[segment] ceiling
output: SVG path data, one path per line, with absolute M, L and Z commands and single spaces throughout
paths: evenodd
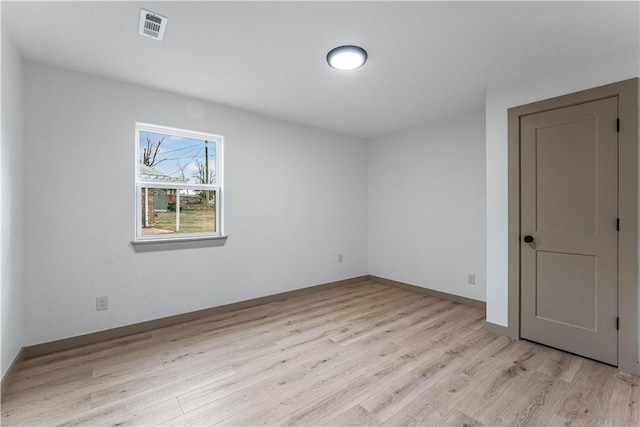
M 584 63 L 617 54 L 636 54 L 640 43 L 639 2 L 177 2 L 2 2 L 2 20 L 25 58 L 70 69 L 178 93 L 350 135 L 367 138 L 484 106 L 484 88 L 576 63 Z M 357 71 L 341 72 L 332 69 L 324 62 L 327 51 L 341 44 L 356 44 L 365 48 L 370 56 L 366 65 Z M 163 42 L 138 36 L 137 31 L 140 7 L 169 17 Z

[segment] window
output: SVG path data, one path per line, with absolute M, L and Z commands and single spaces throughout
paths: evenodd
M 136 124 L 136 242 L 166 241 L 189 238 L 208 238 L 221 236 L 221 196 L 222 170 L 221 166 L 223 137 L 214 135 L 146 124 Z

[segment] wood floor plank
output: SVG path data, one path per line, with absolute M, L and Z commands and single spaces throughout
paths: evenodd
M 101 356 L 105 352 L 109 354 L 113 354 L 114 350 L 138 344 L 145 346 L 152 338 L 152 333 L 145 332 L 98 343 L 87 345 L 23 360 L 18 368 L 18 372 L 25 370 L 44 367 L 45 369 L 53 365 L 57 367 L 66 366 L 65 362 L 76 364 L 86 358 L 90 359 Z
M 155 387 L 140 387 L 136 393 L 132 393 L 126 398 L 110 397 L 100 402 L 99 406 L 93 405 L 88 411 L 68 413 L 56 420 L 54 425 L 69 426 L 97 426 L 108 425 L 123 417 L 134 414 L 158 403 L 172 398 L 187 391 L 217 380 L 221 374 L 220 367 L 204 368 L 194 372 L 188 371 L 183 375 L 176 375 L 173 379 L 167 378 L 165 384 Z M 211 370 L 214 376 L 209 376 L 207 369 Z
M 198 408 L 222 398 L 235 398 L 236 393 L 252 386 L 267 391 L 278 387 L 291 386 L 291 384 L 313 375 L 324 366 L 346 360 L 351 360 L 357 357 L 361 351 L 355 351 L 350 354 L 346 352 L 341 352 L 338 345 L 327 341 L 323 347 L 316 352 L 307 352 L 301 353 L 304 357 L 298 360 L 293 365 L 277 364 L 266 370 L 245 372 L 194 390 L 179 396 L 179 400 L 183 408 L 187 412 Z
M 548 350 L 544 347 L 523 341 L 518 341 L 511 346 L 515 352 L 506 351 L 502 353 L 502 357 L 494 365 L 494 370 L 490 378 L 473 384 L 472 398 L 466 399 L 459 409 L 473 418 L 487 425 L 491 424 L 497 414 L 501 413 L 518 395 L 529 378 L 548 356 Z
M 462 344 L 473 350 L 477 351 L 488 348 L 489 344 L 490 344 L 497 340 L 496 334 L 488 331 L 483 328 L 475 328 L 467 326 L 460 330 L 459 334 L 450 337 L 446 340 L 442 340 L 440 341 L 449 344 Z M 484 323 L 483 319 L 480 323 L 480 325 Z
M 365 300 L 371 297 L 379 297 L 392 293 L 392 289 L 363 284 L 359 286 L 342 290 L 334 289 L 319 292 L 313 300 L 304 299 L 305 296 L 294 297 L 264 305 L 215 315 L 205 318 L 153 331 L 153 337 L 161 338 L 165 341 L 184 343 L 189 342 L 188 338 L 195 338 L 196 343 L 201 335 L 212 336 L 218 336 L 241 331 L 248 331 L 257 326 L 261 326 L 267 330 L 272 323 L 290 319 L 301 321 L 310 313 L 322 313 L 323 311 L 346 305 L 352 305 L 354 300 L 361 299 Z M 305 301 L 301 305 L 300 301 Z
M 214 425 L 225 426 L 234 426 L 243 427 L 250 426 L 254 427 L 271 425 L 276 421 L 277 417 L 267 406 L 262 403 L 258 403 L 249 409 L 241 412 Z
M 329 426 L 345 426 L 350 427 L 361 426 L 365 427 L 370 426 L 375 426 L 380 424 L 380 420 L 359 405 L 356 405 L 332 419 L 323 424 Z
M 454 372 L 416 395 L 414 399 L 408 402 L 395 412 L 392 417 L 384 421 L 382 425 L 425 426 L 437 425 L 443 422 L 452 410 L 455 409 L 454 405 L 458 392 L 466 388 L 471 380 L 471 377 L 460 371 L 452 371 Z
M 204 383 L 213 382 L 223 378 L 232 376 L 237 372 L 230 366 L 208 366 L 204 365 L 194 365 L 184 371 L 181 366 L 179 369 L 169 369 L 146 377 L 143 382 L 138 378 L 134 378 L 126 382 L 115 385 L 110 387 L 106 387 L 97 392 L 91 393 L 91 401 L 92 407 L 98 407 L 103 405 L 121 400 L 126 400 L 131 396 L 151 390 L 164 387 L 174 381 L 179 381 L 190 380 L 194 388 Z
M 384 310 L 392 308 L 391 304 L 397 304 L 398 299 L 407 300 L 408 296 L 404 294 L 400 294 L 391 289 L 390 292 L 382 293 L 382 292 L 362 298 L 357 305 L 353 301 L 346 305 L 334 307 L 327 311 L 310 311 L 310 319 L 301 318 L 293 320 L 289 319 L 286 325 L 287 329 L 286 337 L 279 339 L 278 344 L 285 347 L 288 343 L 300 344 L 301 340 L 300 337 L 320 337 L 322 338 L 329 337 L 331 333 L 344 330 L 345 326 L 357 321 L 363 321 L 363 317 L 372 317 L 384 313 Z
M 40 356 L 32 359 L 28 359 L 20 363 L 15 379 L 19 380 L 27 376 L 32 378 L 38 375 L 48 376 L 57 371 L 63 371 L 63 375 L 69 368 L 77 368 L 85 366 L 90 366 L 102 360 L 109 360 L 122 355 L 128 355 L 132 352 L 145 350 L 149 351 L 155 345 L 151 333 L 137 335 L 130 339 L 126 338 L 110 340 L 104 343 L 93 344 L 85 347 L 63 351 L 58 357 L 57 354 Z
M 604 426 L 640 426 L 640 377 L 621 372 L 619 372 L 616 376 L 610 404 L 604 422 Z
M 455 427 L 480 427 L 485 426 L 477 420 L 476 420 L 457 410 L 452 410 L 442 421 L 438 423 L 438 426 Z
M 180 339 L 181 345 L 176 345 L 170 350 L 163 353 L 162 357 L 165 364 L 181 362 L 186 358 L 197 356 L 204 353 L 210 353 L 214 348 L 218 353 L 224 350 L 228 352 L 239 350 L 235 346 L 254 346 L 246 350 L 254 351 L 258 349 L 254 341 L 247 343 L 247 338 L 262 338 L 263 349 L 276 342 L 282 346 L 291 341 L 299 344 L 299 334 L 310 332 L 304 321 L 305 317 L 310 316 L 315 310 L 308 304 L 302 313 L 295 317 L 295 322 L 289 322 L 292 314 L 278 313 L 268 320 L 262 316 L 258 316 L 259 321 L 254 328 L 249 324 L 245 324 L 236 332 L 211 328 L 199 336 L 192 336 L 187 339 Z M 373 304 L 367 307 L 368 311 L 375 309 L 377 313 L 382 310 L 383 303 L 390 296 L 388 290 L 384 292 L 378 292 L 374 295 Z M 350 315 L 357 316 L 363 309 L 362 305 L 339 312 L 339 307 L 335 307 L 333 312 L 341 313 L 342 317 Z M 317 322 L 322 330 L 323 334 L 315 334 L 321 340 L 326 333 L 327 325 L 334 320 L 329 316 Z M 395 295 L 395 299 L 391 298 L 390 303 L 401 297 L 407 299 L 407 295 Z M 370 298 L 364 297 L 361 303 L 369 302 Z M 217 331 L 211 336 L 212 329 Z M 292 323 L 294 325 L 289 327 L 288 323 Z
M 91 409 L 91 403 L 90 398 L 87 394 L 68 400 L 57 401 L 55 405 L 37 405 L 44 400 L 42 399 L 35 400 L 33 404 L 18 406 L 6 406 L 3 401 L 2 410 L 2 426 L 29 426 L 56 425 L 67 416 L 71 413 L 85 413 Z
M 92 378 L 94 379 L 117 373 L 133 373 L 150 368 L 164 366 L 161 357 L 157 354 L 152 354 L 145 357 L 139 357 L 131 356 L 124 360 L 113 360 L 103 361 L 99 363 L 92 364 Z
M 251 409 L 258 403 L 262 402 L 276 418 L 283 410 L 285 415 L 294 408 L 316 399 L 333 391 L 325 385 L 338 382 L 345 382 L 357 377 L 366 371 L 367 367 L 363 366 L 359 358 L 353 357 L 348 360 L 339 362 L 332 366 L 319 365 L 313 364 L 314 368 L 287 373 L 275 378 L 271 378 L 247 391 L 241 390 L 185 413 L 184 415 L 164 424 L 170 426 L 189 426 L 207 424 L 212 425 Z M 369 359 L 372 366 L 382 363 L 398 351 L 397 347 L 387 344 L 385 346 L 365 353 Z M 259 407 L 259 411 L 264 410 Z
M 353 402 L 364 399 L 375 390 L 382 388 L 403 376 L 409 375 L 421 365 L 433 359 L 441 361 L 433 364 L 440 366 L 447 365 L 442 359 L 449 359 L 449 355 L 441 349 L 428 342 L 416 342 L 413 347 L 404 348 L 385 363 L 353 379 L 346 385 L 339 383 L 334 384 L 330 394 L 322 399 L 316 398 L 309 406 L 297 405 L 301 408 L 277 421 L 277 425 L 312 425 L 323 424 L 326 420 L 324 414 L 346 412 L 353 406 Z
M 96 379 L 89 379 L 85 378 L 71 382 L 66 387 L 35 389 L 25 393 L 16 394 L 11 393 L 3 400 L 2 413 L 6 420 L 22 420 L 25 416 L 29 419 L 38 420 L 46 416 L 53 419 L 55 413 L 62 411 L 62 415 L 68 415 L 67 411 L 61 409 L 67 404 L 82 404 L 87 409 L 91 409 L 91 393 L 131 380 L 132 376 L 143 380 L 149 375 L 153 375 L 160 370 L 164 370 L 164 366 L 155 366 L 138 371 L 133 374 L 129 372 L 115 372 Z M 68 372 L 69 376 L 73 376 L 73 371 Z
M 547 425 L 551 420 L 559 404 L 561 397 L 567 392 L 569 385 L 563 380 L 536 372 L 531 375 L 526 383 L 520 388 L 518 393 L 503 410 L 490 424 L 498 426 L 540 426 Z
M 149 426 L 154 426 L 183 414 L 182 410 L 179 403 L 176 398 L 173 398 L 133 413 L 128 414 L 123 417 L 119 418 L 108 424 L 111 427 L 134 426 L 138 426 L 142 427 Z
M 2 401 L 2 426 L 16 426 L 227 425 L 231 426 L 286 425 L 456 425 L 460 426 L 487 425 L 639 426 L 640 379 L 602 364 L 529 342 L 496 335 L 483 329 L 484 314 L 480 309 L 386 285 L 365 281 L 304 295 L 297 295 L 261 305 L 213 315 L 176 325 L 30 359 L 17 364 L 17 372 Z
M 274 417 L 278 417 L 278 410 L 288 411 L 297 406 L 302 406 L 306 402 L 321 398 L 324 394 L 333 392 L 327 385 L 331 383 L 341 383 L 358 376 L 368 368 L 363 366 L 361 356 L 367 357 L 372 367 L 382 363 L 398 351 L 397 347 L 388 343 L 378 343 L 380 344 L 367 350 L 362 349 L 349 357 L 344 358 L 342 352 L 333 360 L 320 355 L 309 363 L 291 372 L 285 372 L 274 377 L 268 378 L 248 390 L 240 390 L 216 400 L 208 404 L 186 412 L 184 416 L 172 421 L 167 425 L 198 425 L 204 423 L 214 424 L 253 408 L 256 403 L 261 402 L 267 407 Z M 184 401 L 182 397 L 180 402 L 186 407 L 189 402 Z
M 55 370 L 49 375 L 35 375 L 31 376 L 27 375 L 22 376 L 9 391 L 12 402 L 16 403 L 23 399 L 27 401 L 31 400 L 39 396 L 43 397 L 52 393 L 56 394 L 69 388 L 75 388 L 77 384 L 87 382 L 93 380 L 93 368 L 90 366 L 80 366 L 73 369 Z
M 547 375 L 553 378 L 558 378 L 568 383 L 572 382 L 577 372 L 583 363 L 581 358 L 562 352 L 552 352 L 546 361 L 541 366 L 537 371 Z
M 462 366 L 464 362 L 461 357 L 461 349 L 457 349 L 442 347 L 437 347 L 438 351 L 433 353 L 431 357 L 422 361 L 420 365 L 370 394 L 360 405 L 381 420 L 387 420 L 393 415 L 441 380 L 451 374 L 457 367 Z
M 614 391 L 617 372 L 615 368 L 593 361 L 585 359 L 558 408 L 556 414 L 578 425 L 602 425 L 607 415 Z
M 573 424 L 571 421 L 556 414 L 554 414 L 551 419 L 548 425 L 548 427 L 563 427 L 578 426 L 577 424 Z
M 394 309 L 386 310 L 378 316 L 374 318 L 369 318 L 364 322 L 347 330 L 332 335 L 331 340 L 340 344 L 346 345 L 370 335 L 374 334 L 383 330 L 387 330 L 393 327 L 393 325 L 407 320 L 411 315 L 421 311 L 432 305 L 436 302 L 432 297 L 418 296 L 409 296 L 407 302 L 402 304 Z M 351 322 L 352 326 L 356 322 Z

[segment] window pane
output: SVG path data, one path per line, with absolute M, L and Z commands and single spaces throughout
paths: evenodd
M 180 233 L 189 233 L 212 232 L 216 232 L 215 223 L 215 191 L 185 190 L 181 190 L 180 229 Z
M 175 182 L 199 184 L 216 184 L 216 155 L 217 145 L 215 141 L 183 137 L 140 130 L 139 135 L 139 175 L 141 181 Z
M 197 190 L 153 188 L 142 187 L 141 192 L 141 214 L 142 236 L 182 233 L 210 233 L 215 232 L 216 192 Z

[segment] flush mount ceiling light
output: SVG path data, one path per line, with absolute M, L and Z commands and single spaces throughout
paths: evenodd
M 333 49 L 327 54 L 327 63 L 333 68 L 337 70 L 346 71 L 358 69 L 364 65 L 368 56 L 366 51 L 362 47 L 351 45 L 343 45 L 345 46 L 340 46 Z

